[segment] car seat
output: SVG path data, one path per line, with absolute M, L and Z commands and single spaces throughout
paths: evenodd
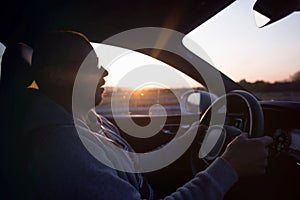
M 22 136 L 21 132 L 23 117 L 27 107 L 26 94 L 27 87 L 31 84 L 32 80 L 30 73 L 31 58 L 33 51 L 30 47 L 22 43 L 17 44 L 11 45 L 6 48 L 2 58 L 1 69 L 1 81 L 0 86 L 1 98 L 0 102 L 1 108 L 1 118 L 0 125 L 1 129 L 0 152 L 1 156 L 0 177 L 0 199 L 23 199 L 26 195 L 24 193 L 29 191 L 29 187 L 25 164 L 26 156 L 26 142 Z

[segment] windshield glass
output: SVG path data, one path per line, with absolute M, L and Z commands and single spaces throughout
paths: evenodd
M 180 101 L 181 97 L 189 91 L 198 90 L 206 90 L 205 87 L 188 76 L 165 63 L 144 54 L 133 51 L 131 51 L 118 47 L 96 43 L 92 43 L 99 58 L 99 64 L 105 67 L 109 74 L 105 79 L 105 91 L 103 101 L 103 103 L 96 108 L 98 112 L 106 116 L 111 116 L 112 106 L 113 104 L 115 114 L 122 116 L 127 115 L 181 115 Z M 124 52 L 116 58 L 110 57 L 104 53 L 107 52 L 118 52 L 117 51 Z M 164 110 L 159 106 L 154 105 L 160 105 L 164 107 Z
M 210 63 L 226 75 L 248 90 L 252 92 L 258 97 L 265 100 L 275 99 L 278 100 L 289 100 L 300 101 L 300 57 L 299 59 L 300 51 L 300 12 L 296 12 L 281 20 L 263 28 L 258 28 L 254 14 L 253 7 L 255 0 L 246 1 L 242 0 L 238 0 L 226 8 L 209 20 L 195 29 L 186 36 L 192 39 L 200 45 L 206 52 L 211 60 Z M 185 44 L 189 49 L 197 54 L 193 47 Z

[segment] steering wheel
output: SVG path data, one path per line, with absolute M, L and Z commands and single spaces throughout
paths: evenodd
M 223 153 L 227 145 L 237 136 L 243 132 L 247 132 L 251 138 L 258 137 L 262 137 L 264 134 L 264 118 L 262 109 L 256 98 L 248 92 L 240 90 L 234 90 L 219 98 L 214 102 L 213 102 L 200 119 L 200 126 L 196 137 L 191 146 L 191 150 L 190 159 L 192 171 L 194 175 L 198 172 L 206 168 L 219 156 Z

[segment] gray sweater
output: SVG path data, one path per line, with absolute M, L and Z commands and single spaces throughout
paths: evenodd
M 143 191 L 141 187 L 143 181 L 141 174 L 128 173 L 111 168 L 101 162 L 92 155 L 90 153 L 83 144 L 82 139 L 89 143 L 94 148 L 99 152 L 98 156 L 108 160 L 117 160 L 125 165 L 130 165 L 129 160 L 126 164 L 126 159 L 113 157 L 113 153 L 102 145 L 102 139 L 107 141 L 105 137 L 95 134 L 83 123 L 81 128 L 80 137 L 74 125 L 73 117 L 60 106 L 48 98 L 42 95 L 36 90 L 29 95 L 32 103 L 25 117 L 25 131 L 26 137 L 30 138 L 31 144 L 28 160 L 28 169 L 32 178 L 37 198 L 48 199 L 150 199 L 154 198 L 153 192 L 150 186 L 143 182 Z M 219 158 L 204 171 L 197 174 L 194 178 L 171 194 L 165 199 L 197 199 L 214 200 L 223 199 L 224 195 L 237 180 L 237 175 L 230 165 L 223 158 Z

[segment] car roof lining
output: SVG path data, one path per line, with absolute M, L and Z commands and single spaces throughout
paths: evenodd
M 210 18 L 236 0 L 193 0 L 189 1 L 173 0 L 121 0 L 123 1 L 112 0 L 101 2 L 99 0 L 77 1 L 59 1 L 43 0 L 45 1 L 31 0 L 27 1 L 23 0 L 10 0 L 8 5 L 1 6 L 1 19 L 10 19 L 2 21 L 2 30 L 0 34 L 0 41 L 5 45 L 19 41 L 26 42 L 32 44 L 36 36 L 46 31 L 53 30 L 72 30 L 80 32 L 86 35 L 91 41 L 100 42 L 108 37 L 126 30 L 142 27 L 161 27 L 173 29 L 186 34 Z M 102 25 L 105 29 L 101 28 Z

